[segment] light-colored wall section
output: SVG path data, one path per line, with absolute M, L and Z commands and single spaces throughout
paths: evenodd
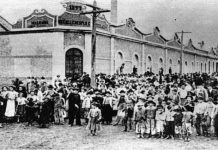
M 158 73 L 160 68 L 158 67 L 160 66 L 159 63 L 160 58 L 164 59 L 163 60 L 163 67 L 165 63 L 165 49 L 157 47 L 146 45 L 145 46 L 145 59 L 147 60 L 149 55 L 150 56 L 152 57 L 152 72 L 157 73 Z M 146 69 L 147 67 L 147 66 L 146 64 Z M 147 63 L 147 61 L 145 62 Z M 165 69 L 164 67 L 163 69 Z
M 184 61 L 183 59 L 184 63 L 183 61 L 184 67 L 183 66 L 184 70 L 184 73 L 193 73 L 194 67 L 194 65 L 192 68 L 192 63 L 194 63 L 194 58 L 195 60 L 194 55 L 195 54 L 184 53 Z M 186 67 L 186 63 L 187 61 L 187 65 Z
M 64 33 L 62 32 L 56 32 L 58 33 L 53 33 L 53 37 L 52 38 L 54 42 L 57 42 L 53 44 L 56 46 L 53 48 L 52 55 L 52 78 L 54 82 L 55 77 L 58 75 L 60 75 L 62 79 L 63 78 L 65 77 L 65 58 L 64 41 Z
M 111 42 L 110 37 L 99 35 L 97 35 L 96 42 L 96 57 L 105 58 L 110 58 L 111 56 Z
M 57 33 L 29 33 L 25 34 L 17 34 L 9 35 L 10 40 L 10 44 L 12 47 L 12 55 L 17 56 L 17 55 L 21 56 L 34 55 L 51 55 L 54 50 L 58 47 L 59 43 L 57 39 L 59 34 Z
M 115 55 L 120 51 L 122 51 L 124 56 L 124 61 L 125 65 L 124 69 L 124 73 L 132 73 L 133 69 L 133 65 L 134 55 L 137 55 L 139 59 L 138 66 L 136 66 L 138 69 L 138 73 L 141 73 L 142 63 L 141 64 L 142 58 L 142 44 L 138 43 L 125 40 L 119 39 L 115 39 L 115 45 L 114 43 L 115 51 Z
M 167 61 L 168 63 L 169 64 L 170 58 L 172 61 L 172 65 L 171 65 L 168 65 L 168 69 L 170 66 L 171 66 L 172 70 L 172 73 L 179 73 L 179 69 L 180 67 L 178 63 L 178 60 L 180 60 L 180 52 L 173 49 L 168 49 L 168 56 Z

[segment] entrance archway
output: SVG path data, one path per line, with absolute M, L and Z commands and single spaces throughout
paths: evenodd
M 69 49 L 66 53 L 65 58 L 65 74 L 66 78 L 70 78 L 69 77 L 73 79 L 74 80 L 75 80 L 81 77 L 83 73 L 83 55 L 82 51 L 76 48 L 71 48 L 73 49 Z

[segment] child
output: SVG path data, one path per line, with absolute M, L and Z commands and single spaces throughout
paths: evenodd
M 25 114 L 25 110 L 26 100 L 27 102 L 26 98 L 23 97 L 23 93 L 19 93 L 19 97 L 17 99 L 17 104 L 18 102 L 17 107 L 17 111 L 16 109 L 17 115 L 17 121 L 19 124 L 20 121 L 24 121 Z
M 64 93 L 61 92 L 57 93 L 54 97 L 54 114 L 55 124 L 63 125 L 64 123 L 64 118 L 63 114 L 64 116 L 65 106 L 65 101 L 62 96 L 63 94 Z
M 190 139 L 191 133 L 192 135 L 192 130 L 191 128 L 194 115 L 191 111 L 192 111 L 192 107 L 191 107 L 187 105 L 185 107 L 184 105 L 185 111 L 183 113 L 183 117 L 182 121 L 183 125 L 182 124 L 183 132 L 183 136 L 184 140 L 188 142 Z
M 32 98 L 28 98 L 26 106 L 26 118 L 27 116 L 26 120 L 28 124 L 26 125 L 28 126 L 32 126 L 32 124 L 35 118 L 35 106 L 34 108 L 35 103 L 34 103 Z
M 82 104 L 82 108 L 84 113 L 84 118 L 87 125 L 88 122 L 88 114 L 90 110 L 91 106 L 92 99 L 91 95 L 94 93 L 92 91 L 88 91 L 90 92 L 87 92 L 87 95 L 84 99 Z
M 90 130 L 90 134 L 91 132 L 92 136 L 95 136 L 96 134 L 97 129 L 99 131 L 101 130 L 100 126 L 101 128 L 100 124 L 101 116 L 101 110 L 97 107 L 97 103 L 92 103 L 91 109 L 90 110 L 88 114 L 89 121 L 87 127 L 88 130 Z
M 128 130 L 128 125 L 129 127 L 129 131 L 133 130 L 132 129 L 132 124 L 133 112 L 133 108 L 134 110 L 132 103 L 127 103 L 126 106 L 123 111 L 125 112 L 125 115 L 123 119 L 124 127 L 125 127 L 123 131 L 123 132 L 127 132 Z
M 134 120 L 136 124 L 136 133 L 138 134 L 138 138 L 144 138 L 145 128 L 145 120 L 146 120 L 145 116 L 146 118 L 145 114 L 145 110 L 144 106 L 143 108 L 144 104 L 143 102 L 139 102 L 138 104 L 137 102 L 137 108 L 135 109 L 134 116 Z
M 156 110 L 155 103 L 151 100 L 150 99 L 147 103 L 148 105 L 145 109 L 146 113 L 146 117 L 147 117 L 146 121 L 146 125 L 147 131 L 146 129 L 147 138 L 151 138 L 150 137 L 155 135 L 155 116 Z
M 173 106 L 167 106 L 166 115 L 166 133 L 167 137 L 165 138 L 170 139 L 170 138 L 174 139 L 174 134 L 175 134 L 174 130 L 175 132 L 174 116 L 175 112 L 173 112 L 172 107 Z
M 182 138 L 182 121 L 183 117 L 182 110 L 179 106 L 175 106 L 174 109 L 175 114 L 174 115 L 175 130 L 175 136 L 180 139 Z
M 157 106 L 156 117 L 155 116 L 156 124 L 156 129 L 158 137 L 159 138 L 163 138 L 164 127 L 165 119 L 165 114 L 164 109 L 162 105 L 158 105 L 160 106 Z

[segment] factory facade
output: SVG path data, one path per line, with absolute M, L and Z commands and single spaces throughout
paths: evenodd
M 28 16 L 24 17 L 15 24 L 11 24 L 0 16 L 0 82 L 7 82 L 15 77 L 24 78 L 31 76 L 38 77 L 44 76 L 48 79 L 54 79 L 58 73 L 63 77 L 76 77 L 81 76 L 83 72 L 91 73 L 91 46 L 92 18 L 88 15 L 80 15 L 81 12 L 86 11 L 86 7 L 80 3 L 74 2 L 66 1 L 62 4 L 66 10 L 62 14 L 58 15 L 51 14 L 45 10 L 35 10 Z M 100 15 L 97 20 L 96 55 L 96 73 L 100 73 L 113 74 L 118 72 L 122 64 L 125 64 L 123 71 L 125 73 L 132 73 L 134 65 L 137 69 L 139 74 L 148 71 L 156 73 L 162 68 L 166 74 L 171 67 L 173 73 L 180 71 L 180 63 L 181 45 L 180 40 L 176 34 L 173 39 L 168 40 L 163 37 L 158 27 L 154 28 L 152 33 L 148 34 L 142 33 L 136 26 L 136 24 L 132 18 L 127 18 L 125 24 L 117 25 L 116 21 L 117 5 L 116 0 L 112 0 L 112 8 L 111 17 L 116 17 L 108 22 L 104 15 Z M 202 42 L 199 49 L 195 47 L 190 39 L 187 45 L 184 46 L 183 68 L 184 73 L 197 72 L 204 72 L 211 73 L 217 71 L 218 65 L 218 55 L 214 49 L 208 50 L 204 50 L 204 43 Z

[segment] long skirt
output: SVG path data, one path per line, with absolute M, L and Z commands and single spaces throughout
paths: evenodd
M 6 117 L 14 117 L 16 112 L 15 109 L 15 100 L 7 100 L 7 102 L 5 114 Z
M 25 105 L 18 105 L 17 112 L 17 114 L 15 115 L 22 117 L 26 116 L 25 115 Z
M 113 111 L 110 105 L 111 104 L 106 104 L 108 105 L 104 105 L 103 108 L 103 115 L 104 121 L 108 122 L 109 123 L 113 122 L 112 121 L 112 111 Z
M 43 105 L 42 103 L 40 114 L 39 120 L 39 124 L 44 125 L 48 124 L 49 122 L 50 114 L 49 103 L 44 103 Z
M 89 121 L 87 126 L 86 129 L 92 131 L 101 131 L 102 129 L 101 125 L 100 124 L 97 119 L 98 118 L 91 118 Z

